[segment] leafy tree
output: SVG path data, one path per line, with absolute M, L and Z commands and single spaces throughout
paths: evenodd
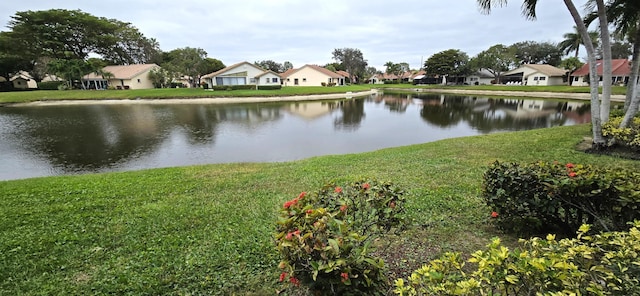
M 217 59 L 207 57 L 207 58 L 204 59 L 200 65 L 200 67 L 199 71 L 202 75 L 206 75 L 206 74 L 215 72 L 225 68 L 225 64 L 221 61 Z
M 283 70 L 286 71 L 294 68 L 292 63 L 288 61 L 285 61 L 283 64 Z
M 339 62 L 344 71 L 348 72 L 350 76 L 349 80 L 353 82 L 356 81 L 361 81 L 356 79 L 356 77 L 362 77 L 366 70 L 367 64 L 368 66 L 367 60 L 365 60 L 362 53 L 359 49 L 349 48 L 343 48 L 341 49 L 334 49 L 332 54 L 335 61 Z
M 560 64 L 559 67 L 563 68 L 570 71 L 570 73 L 571 73 L 582 67 L 584 64 L 579 58 L 575 57 L 568 57 L 570 58 L 563 59 Z
M 8 32 L 0 32 L 0 75 L 6 78 L 7 80 L 16 73 L 21 70 L 28 70 L 32 68 L 33 64 L 31 60 L 27 58 L 23 55 L 21 55 L 19 51 L 15 50 L 13 46 L 14 42 Z
M 39 58 L 46 57 L 57 59 L 76 59 L 85 60 L 91 53 L 100 55 L 111 62 L 124 64 L 146 62 L 159 46 L 153 39 L 147 39 L 131 24 L 96 16 L 77 10 L 52 9 L 44 11 L 29 11 L 17 12 L 12 18 L 8 26 L 10 31 L 6 33 L 11 40 L 12 48 L 33 63 Z
M 255 65 L 260 67 L 266 70 L 269 70 L 277 73 L 281 73 L 285 71 L 283 65 L 272 60 L 264 60 L 262 61 L 258 61 L 254 62 Z
M 74 88 L 74 82 L 77 81 L 81 82 L 84 75 L 94 72 L 98 70 L 95 66 L 88 62 L 81 59 L 73 58 L 68 59 L 55 59 L 51 60 L 48 64 L 49 71 L 62 78 L 65 79 L 69 88 Z M 85 85 L 81 83 L 81 86 L 84 90 Z
M 548 64 L 556 67 L 561 61 L 563 54 L 556 44 L 547 42 L 525 41 L 513 44 L 511 47 L 514 52 L 516 58 L 516 62 L 520 65 L 525 64 Z
M 494 75 L 496 82 L 500 83 L 501 74 L 507 71 L 516 64 L 516 56 L 512 47 L 507 47 L 501 44 L 497 44 L 484 51 L 477 54 L 470 62 L 473 68 L 480 69 L 485 69 Z
M 615 41 L 611 43 L 611 51 L 612 59 L 628 59 L 632 54 L 632 46 L 630 43 L 621 41 Z M 598 55 L 601 56 L 601 51 L 599 51 Z
M 427 73 L 435 75 L 454 76 L 463 76 L 469 74 L 470 72 L 469 58 L 467 54 L 457 49 L 450 49 L 435 54 L 428 58 L 425 63 L 424 66 Z
M 386 69 L 385 73 L 395 75 L 398 80 L 398 82 L 401 82 L 403 77 L 402 77 L 404 73 L 410 71 L 409 64 L 405 62 L 399 63 L 394 63 L 390 61 L 386 63 L 385 64 Z
M 156 88 L 162 88 L 169 87 L 171 82 L 178 76 L 175 73 L 163 68 L 156 68 L 158 69 L 153 69 L 149 72 L 148 76 L 151 81 Z
M 576 26 L 573 26 L 575 32 L 564 33 L 563 38 L 565 39 L 558 44 L 559 49 L 563 51 L 563 53 L 567 55 L 571 52 L 575 52 L 574 57 L 578 57 L 579 53 L 580 46 L 583 45 L 581 35 L 580 35 Z M 598 46 L 598 37 L 599 33 L 596 31 L 590 31 L 589 34 L 595 48 Z
M 206 72 L 206 63 L 207 52 L 200 48 L 185 47 L 183 48 L 175 49 L 169 52 L 170 61 L 166 64 L 167 68 L 182 75 L 188 76 L 192 87 L 196 87 L 200 82 L 200 77 L 211 72 Z

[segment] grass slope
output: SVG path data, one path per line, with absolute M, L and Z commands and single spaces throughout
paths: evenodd
M 90 175 L 41 178 L 0 182 L 0 294 L 61 295 L 112 294 L 156 295 L 201 294 L 273 294 L 277 286 L 277 257 L 271 240 L 277 212 L 282 203 L 302 191 L 315 190 L 328 180 L 350 180 L 358 176 L 370 176 L 395 182 L 407 190 L 411 229 L 382 243 L 390 247 L 384 252 L 396 275 L 402 275 L 443 251 L 472 251 L 488 243 L 490 237 L 498 235 L 489 224 L 488 211 L 478 197 L 482 175 L 488 164 L 496 160 L 525 162 L 548 160 L 640 169 L 640 163 L 611 157 L 588 155 L 573 149 L 590 130 L 584 125 L 452 139 L 360 154 L 326 156 L 284 163 L 209 165 Z

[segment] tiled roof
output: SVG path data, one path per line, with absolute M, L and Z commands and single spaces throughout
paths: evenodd
M 266 71 L 256 76 L 256 78 L 258 78 L 270 73 L 275 75 L 281 78 L 282 77 L 281 74 L 279 74 L 273 71 L 269 70 Z
M 629 76 L 631 71 L 630 62 L 626 59 L 612 59 L 612 76 Z M 579 69 L 572 73 L 571 76 L 585 76 L 589 74 L 589 64 L 585 64 Z M 602 75 L 603 67 L 602 60 L 597 60 L 597 71 L 598 75 Z
M 111 79 L 130 79 L 155 67 L 160 67 L 155 64 L 134 64 L 132 65 L 119 65 L 107 66 L 102 69 L 104 72 L 108 72 L 114 75 Z M 96 75 L 95 73 L 91 73 L 84 76 L 83 79 L 102 79 L 102 75 Z
M 290 69 L 279 75 L 283 78 L 284 78 L 288 77 L 306 67 L 308 67 L 324 74 L 332 78 L 345 78 L 345 76 L 343 76 L 337 73 L 322 67 L 316 65 L 312 65 L 308 64 L 296 69 Z
M 216 76 L 220 74 L 230 70 L 244 64 L 248 64 L 254 66 L 256 66 L 248 62 L 244 61 L 245 62 L 240 62 L 224 68 L 215 72 L 204 75 L 200 78 L 211 78 Z
M 561 69 L 550 65 L 544 64 L 525 64 L 520 67 L 516 69 L 504 73 L 504 75 L 509 75 L 517 73 L 522 72 L 520 69 L 524 67 L 530 68 L 536 71 L 549 76 L 562 76 L 566 74 L 566 70 Z

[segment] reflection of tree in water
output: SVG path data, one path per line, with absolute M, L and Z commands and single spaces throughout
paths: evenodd
M 427 122 L 440 127 L 447 127 L 455 125 L 462 121 L 467 122 L 470 126 L 479 131 L 485 133 L 502 130 L 509 130 L 513 131 L 547 127 L 566 124 L 567 118 L 578 112 L 574 110 L 585 110 L 582 103 L 570 103 L 545 100 L 517 99 L 494 99 L 466 96 L 448 96 L 428 94 L 415 97 L 422 100 L 423 107 L 421 111 L 421 117 Z
M 391 112 L 404 113 L 407 111 L 408 106 L 412 104 L 412 95 L 388 94 L 380 94 L 375 97 L 374 101 L 377 103 L 384 102 L 385 107 Z
M 365 116 L 364 109 L 364 99 L 352 99 L 348 100 L 339 101 L 338 104 L 339 108 L 342 112 L 341 116 L 334 119 L 334 125 L 336 129 L 352 130 L 357 130 Z
M 153 105 L 97 105 L 93 106 L 67 106 L 39 108 L 7 108 L 9 113 L 22 117 L 26 123 L 18 126 L 12 133 L 16 142 L 37 157 L 44 157 L 53 165 L 69 172 L 98 169 L 112 167 L 129 160 L 149 153 L 161 145 L 176 127 L 181 127 L 191 143 L 207 144 L 214 141 L 217 127 L 221 121 L 230 121 L 244 125 L 258 125 L 262 122 L 279 118 L 279 106 L 264 107 L 256 106 L 248 106 L 178 105 L 163 106 Z

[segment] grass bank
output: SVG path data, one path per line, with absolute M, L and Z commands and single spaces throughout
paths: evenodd
M 0 294 L 76 295 L 95 294 L 172 295 L 229 294 L 272 295 L 278 285 L 277 257 L 271 239 L 278 208 L 301 191 L 316 190 L 329 179 L 350 180 L 359 176 L 370 176 L 395 182 L 407 190 L 408 198 L 408 214 L 412 229 L 383 241 L 390 246 L 384 253 L 395 259 L 388 262 L 400 273 L 413 269 L 444 251 L 472 251 L 485 245 L 491 237 L 500 235 L 489 224 L 489 212 L 478 197 L 482 175 L 488 164 L 495 160 L 525 162 L 548 160 L 640 169 L 640 163 L 611 157 L 588 155 L 575 150 L 575 146 L 589 131 L 589 126 L 584 125 L 452 139 L 358 154 L 317 157 L 299 161 L 282 163 L 209 165 L 103 174 L 41 178 L 0 182 Z M 503 237 L 507 242 L 515 238 Z
M 170 89 L 117 90 L 69 90 L 65 91 L 53 90 L 20 91 L 8 92 L 0 92 L 0 104 L 5 103 L 20 103 L 37 101 L 58 100 L 85 100 L 118 99 L 153 99 L 196 98 L 225 97 L 262 97 L 285 96 L 327 94 L 364 91 L 372 89 L 367 85 L 351 85 L 353 86 L 329 87 L 285 87 L 279 90 L 244 90 L 222 91 L 210 91 L 199 88 L 192 89 L 188 88 Z
M 385 89 L 385 88 L 413 90 L 417 88 L 428 89 L 454 89 L 486 91 L 493 91 L 499 96 L 499 92 L 508 91 L 535 92 L 576 93 L 589 93 L 589 87 L 557 86 L 510 86 L 490 85 L 468 86 L 415 85 L 407 84 L 370 84 L 366 85 L 356 85 L 333 87 L 285 87 L 280 90 L 245 90 L 223 91 L 209 91 L 202 89 L 157 89 L 135 90 L 70 90 L 66 91 L 50 90 L 0 92 L 0 104 L 21 103 L 39 101 L 64 100 L 93 100 L 116 99 L 159 99 L 229 97 L 267 97 L 329 94 L 364 91 L 374 88 Z M 612 94 L 625 94 L 627 88 L 615 86 Z

